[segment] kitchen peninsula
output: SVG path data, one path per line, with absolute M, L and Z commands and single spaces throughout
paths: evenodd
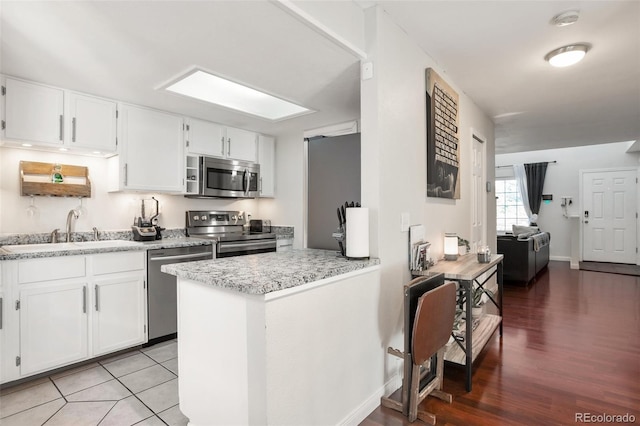
M 348 260 L 331 251 L 306 249 L 162 266 L 162 271 L 178 276 L 178 335 L 180 408 L 194 426 L 217 424 L 335 424 L 347 422 L 376 389 L 371 390 L 376 377 L 383 373 L 384 357 L 379 327 L 380 283 L 379 259 Z

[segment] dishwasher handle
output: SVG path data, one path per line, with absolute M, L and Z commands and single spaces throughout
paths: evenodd
M 198 253 L 196 254 L 177 255 L 169 256 L 164 256 L 150 257 L 148 261 L 164 261 L 162 262 L 173 260 L 196 259 L 207 260 L 213 258 L 211 253 Z

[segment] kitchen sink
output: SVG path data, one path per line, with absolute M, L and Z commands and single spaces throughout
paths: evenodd
M 6 245 L 2 247 L 5 251 L 16 254 L 23 253 L 51 252 L 108 248 L 133 247 L 141 245 L 143 243 L 127 240 L 104 240 L 100 241 L 71 242 L 57 243 L 26 244 L 22 245 Z

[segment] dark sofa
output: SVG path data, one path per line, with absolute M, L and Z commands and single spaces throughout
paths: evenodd
M 546 267 L 549 261 L 549 243 L 543 244 L 539 244 L 538 251 L 534 250 L 534 238 L 520 239 L 516 236 L 512 235 L 497 236 L 497 252 L 504 255 L 503 264 L 503 277 L 504 281 L 519 282 L 527 284 L 543 269 Z M 548 240 L 550 240 L 550 236 L 547 232 Z

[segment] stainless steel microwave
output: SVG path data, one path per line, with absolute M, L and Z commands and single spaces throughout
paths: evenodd
M 259 164 L 244 161 L 206 157 L 202 156 L 200 160 L 199 175 L 200 179 L 199 192 L 199 197 L 242 198 L 254 198 L 259 196 L 259 186 L 258 188 L 260 168 Z

